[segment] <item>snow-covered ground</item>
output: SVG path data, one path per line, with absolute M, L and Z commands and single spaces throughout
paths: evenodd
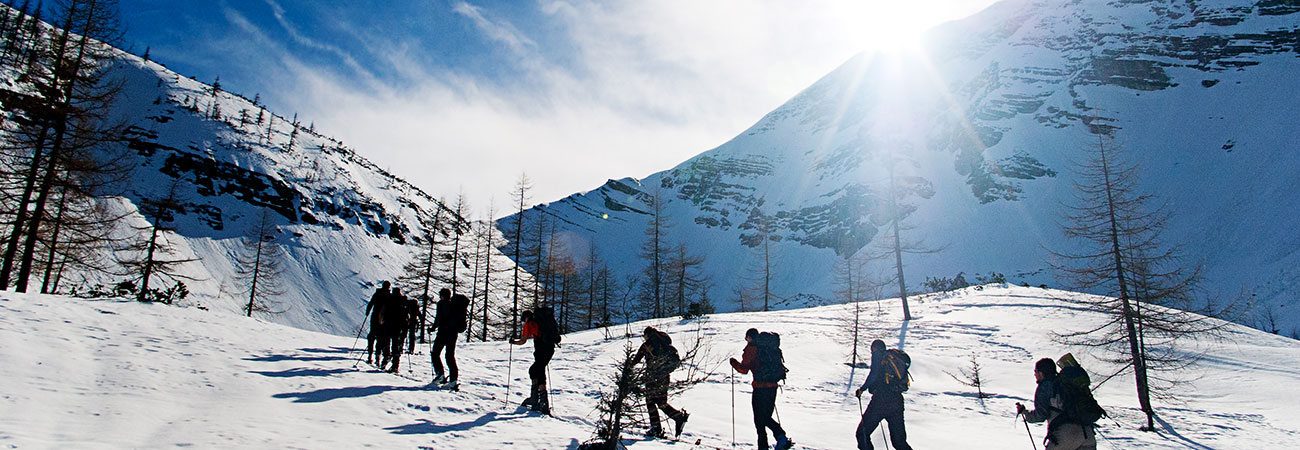
M 610 340 L 599 329 L 568 335 L 552 366 L 554 418 L 523 411 L 516 406 L 526 385 L 532 346 L 514 348 L 512 371 L 505 343 L 462 343 L 458 352 L 464 386 L 459 393 L 425 388 L 431 377 L 426 347 L 399 378 L 356 363 L 352 338 L 310 332 L 223 313 L 129 302 L 1 293 L 0 306 L 0 445 L 9 448 L 358 448 L 569 449 L 592 436 L 595 399 L 624 344 L 621 326 Z M 1071 350 L 1097 378 L 1114 370 L 1085 348 L 1064 348 L 1050 339 L 1051 331 L 1071 323 L 1082 326 L 1100 319 L 1059 299 L 1078 294 L 1032 288 L 990 287 L 912 303 L 916 319 L 902 325 L 897 301 L 863 304 L 873 324 L 869 334 L 906 350 L 913 358 L 914 385 L 906 397 L 910 442 L 918 448 L 1011 449 L 1030 447 L 1024 426 L 1015 419 L 1013 402 L 1027 402 L 1033 391 L 1032 362 Z M 732 391 L 722 360 L 739 354 L 747 327 L 780 331 L 791 375 L 777 402 L 780 420 L 801 448 L 852 448 L 859 403 L 850 394 L 867 374 L 846 365 L 845 305 L 779 312 L 720 314 L 702 321 L 654 320 L 681 346 L 699 334 L 708 340 L 717 374 L 671 401 L 693 413 L 681 442 L 650 441 L 630 432 L 626 445 L 637 448 L 731 447 Z M 1300 436 L 1300 412 L 1288 398 L 1300 381 L 1300 342 L 1232 325 L 1227 341 L 1201 340 L 1210 353 L 1179 403 L 1160 403 L 1160 433 L 1137 432 L 1141 420 L 1130 377 L 1113 379 L 1097 391 L 1099 400 L 1115 417 L 1104 421 L 1100 449 L 1162 448 L 1223 449 L 1289 448 Z M 734 407 L 736 439 L 740 448 L 754 447 L 748 384 L 737 376 Z M 992 398 L 979 402 L 972 390 L 946 375 L 965 366 L 977 354 Z M 1033 426 L 1034 440 L 1042 439 L 1043 427 Z M 503 399 L 508 372 L 512 395 Z

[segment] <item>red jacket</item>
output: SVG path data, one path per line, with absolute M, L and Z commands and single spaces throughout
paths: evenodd
M 734 358 L 731 361 L 732 368 L 739 372 L 745 374 L 758 369 L 759 365 L 756 346 L 751 343 L 744 348 L 741 361 L 737 362 Z M 774 388 L 780 386 L 775 382 L 762 382 L 755 380 L 750 384 L 755 388 Z
M 533 320 L 529 320 L 524 322 L 521 334 L 521 339 L 526 340 L 531 338 L 535 338 L 539 336 L 539 328 L 537 324 Z

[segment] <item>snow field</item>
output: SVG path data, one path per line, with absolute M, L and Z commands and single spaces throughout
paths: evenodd
M 780 332 L 790 375 L 777 400 L 781 422 L 801 448 L 852 449 L 859 404 L 851 395 L 867 372 L 847 366 L 846 305 L 776 312 L 719 314 L 701 321 L 657 320 L 611 328 L 611 340 L 599 329 L 567 335 L 550 368 L 554 419 L 517 408 L 527 387 L 532 344 L 509 350 L 505 343 L 459 343 L 462 391 L 437 391 L 425 385 L 432 378 L 426 346 L 404 363 L 403 378 L 377 372 L 352 353 L 354 336 L 335 336 L 305 331 L 222 313 L 128 302 L 0 293 L 0 343 L 0 445 L 12 448 L 154 448 L 158 447 L 555 449 L 572 448 L 593 436 L 597 392 L 609 388 L 608 378 L 630 332 L 635 345 L 647 323 L 669 332 L 680 349 L 702 335 L 710 348 L 702 366 L 715 374 L 669 402 L 692 413 L 681 442 L 647 440 L 635 429 L 624 433 L 629 448 L 681 448 L 731 448 L 731 386 L 725 358 L 739 356 L 748 327 Z M 909 442 L 918 448 L 1016 449 L 1030 446 L 1023 424 L 1015 420 L 1014 403 L 1032 401 L 1034 360 L 1073 351 L 1097 382 L 1117 369 L 1099 361 L 1093 349 L 1065 348 L 1051 340 L 1051 332 L 1068 324 L 1084 326 L 1101 318 L 1060 300 L 1081 294 L 1032 288 L 990 286 L 911 301 L 914 319 L 903 326 L 899 301 L 864 302 L 865 348 L 873 337 L 912 355 L 913 388 L 905 395 Z M 1231 449 L 1284 448 L 1300 434 L 1300 416 L 1287 397 L 1300 378 L 1300 343 L 1233 325 L 1226 341 L 1198 340 L 1210 353 L 1176 403 L 1157 402 L 1160 433 L 1142 433 L 1131 375 L 1116 377 L 1096 390 L 1099 400 L 1115 418 L 1102 420 L 1099 449 Z M 754 448 L 748 375 L 735 377 L 735 429 L 738 448 Z M 982 401 L 946 374 L 968 366 L 972 353 L 979 359 L 991 398 Z M 1031 425 L 1036 443 L 1043 438 L 1043 426 Z M 504 399 L 508 372 L 511 395 Z M 872 438 L 884 449 L 879 430 Z

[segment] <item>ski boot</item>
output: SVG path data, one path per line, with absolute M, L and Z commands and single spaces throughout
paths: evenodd
M 646 436 L 651 438 L 662 439 L 667 439 L 667 437 L 663 430 L 658 426 L 653 426 L 647 431 Z
M 533 410 L 542 414 L 551 415 L 549 405 L 549 396 L 545 389 L 541 389 L 537 395 L 537 401 L 533 406 Z
M 793 447 L 794 442 L 784 435 L 776 437 L 776 444 L 773 450 L 787 450 Z
M 683 431 L 684 425 L 687 422 L 689 415 L 684 409 L 679 412 L 677 416 L 672 419 L 675 425 L 675 437 L 679 437 Z

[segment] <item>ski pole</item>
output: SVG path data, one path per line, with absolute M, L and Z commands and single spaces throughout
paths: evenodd
M 730 373 L 731 387 L 731 444 L 734 448 L 736 444 L 735 421 L 735 394 L 734 371 Z
M 352 350 L 355 351 L 358 342 L 361 335 L 365 328 L 365 317 L 363 317 L 363 322 L 359 325 L 357 335 L 352 346 Z M 352 367 L 354 370 L 360 364 L 361 358 L 365 353 L 363 351 L 357 358 Z
M 1037 450 L 1036 444 L 1026 418 L 1025 417 L 1023 422 L 1030 440 L 1031 440 L 1031 446 L 1033 446 L 1034 450 Z
M 507 371 L 507 380 L 505 386 L 505 393 L 503 401 L 503 408 L 509 405 L 509 397 L 510 385 L 512 378 L 511 371 L 512 373 L 513 359 L 513 348 L 514 344 L 510 342 L 507 337 L 508 352 L 509 354 L 509 361 Z
M 886 431 L 887 426 L 883 426 L 885 427 L 881 427 L 882 435 L 884 440 L 885 446 L 887 450 L 890 448 L 890 443 L 888 435 L 887 430 Z

